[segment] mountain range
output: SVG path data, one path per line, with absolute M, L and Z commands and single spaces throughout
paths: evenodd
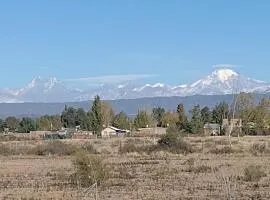
M 182 97 L 198 95 L 224 95 L 242 92 L 249 92 L 261 94 L 269 93 L 270 89 L 270 83 L 249 78 L 230 69 L 226 68 L 216 69 L 209 75 L 193 83 L 175 86 L 162 83 L 140 85 L 130 84 L 130 83 L 118 85 L 102 85 L 96 88 L 77 89 L 68 87 L 64 82 L 58 80 L 54 77 L 48 78 L 44 78 L 38 77 L 33 79 L 29 84 L 22 88 L 18 89 L 14 89 L 6 88 L 0 89 L 0 103 L 10 103 L 39 102 L 49 103 L 56 102 L 62 103 L 65 102 L 80 102 L 90 100 L 96 95 L 100 95 L 102 99 L 108 100 L 127 99 L 133 99 L 151 97 L 168 97 L 175 96 Z

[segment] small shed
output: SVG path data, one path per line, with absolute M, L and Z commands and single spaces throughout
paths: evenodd
M 123 136 L 127 133 L 129 133 L 129 130 L 125 130 L 121 129 L 111 126 L 108 127 L 102 130 L 101 135 L 103 137 L 108 137 L 119 136 Z
M 117 133 L 115 129 L 111 127 L 106 127 L 108 128 L 103 129 L 101 133 L 102 138 L 103 137 L 107 137 L 116 136 L 117 134 Z
M 221 126 L 218 124 L 210 123 L 208 123 L 204 125 L 204 133 L 207 137 L 208 136 L 220 135 L 221 130 Z

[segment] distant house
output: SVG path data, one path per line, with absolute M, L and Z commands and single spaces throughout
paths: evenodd
M 122 136 L 129 132 L 129 130 L 118 129 L 118 128 L 111 126 L 108 127 L 102 130 L 101 135 L 103 137 L 109 137 L 118 136 Z
M 218 124 L 208 123 L 204 125 L 204 135 L 209 136 L 220 135 L 221 131 L 221 126 Z

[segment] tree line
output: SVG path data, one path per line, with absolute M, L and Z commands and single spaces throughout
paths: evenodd
M 259 134 L 264 131 L 268 131 L 270 126 L 270 98 L 264 98 L 258 103 L 256 103 L 253 94 L 242 93 L 237 95 L 231 105 L 225 102 L 220 102 L 212 109 L 206 106 L 201 108 L 200 105 L 194 105 L 192 109 L 187 112 L 183 104 L 179 104 L 175 111 L 168 111 L 161 107 L 154 108 L 150 111 L 146 110 L 139 110 L 134 119 L 128 117 L 126 113 L 122 112 L 116 114 L 108 103 L 101 100 L 99 96 L 95 97 L 92 105 L 88 112 L 81 108 L 77 109 L 66 106 L 61 114 L 52 116 L 46 115 L 35 119 L 27 117 L 24 117 L 20 119 L 15 117 L 8 117 L 4 120 L 0 120 L 0 130 L 3 131 L 7 128 L 12 132 L 18 132 L 25 133 L 38 130 L 43 131 L 56 131 L 62 128 L 73 128 L 80 126 L 80 130 L 90 131 L 99 136 L 104 127 L 113 126 L 117 128 L 133 130 L 135 129 L 151 127 L 174 127 L 178 131 L 182 131 L 186 133 L 193 134 L 202 133 L 204 124 L 211 123 L 222 124 L 223 119 L 238 118 L 242 119 L 243 125 L 243 132 L 246 134 Z

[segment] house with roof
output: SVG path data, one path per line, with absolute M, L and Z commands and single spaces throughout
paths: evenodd
M 101 137 L 109 137 L 120 136 L 124 136 L 125 134 L 131 132 L 128 130 L 121 129 L 111 126 L 104 128 L 101 132 Z
M 204 125 L 204 135 L 207 136 L 211 136 L 220 135 L 221 133 L 221 126 L 218 124 L 210 123 L 208 123 Z

